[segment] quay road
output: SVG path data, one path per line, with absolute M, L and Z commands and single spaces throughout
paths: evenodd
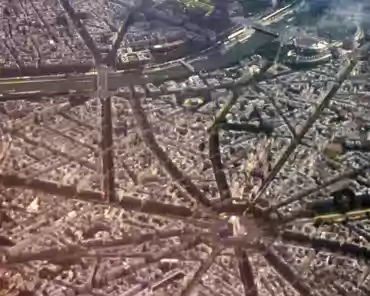
M 195 57 L 191 57 L 185 60 L 178 60 L 141 70 L 125 70 L 112 72 L 108 74 L 108 90 L 113 92 L 121 87 L 133 85 L 144 85 L 148 83 L 152 83 L 157 84 L 167 80 L 175 80 L 187 77 L 201 71 L 211 71 L 220 68 L 226 67 L 231 64 L 236 63 L 244 57 L 252 54 L 258 48 L 274 40 L 279 35 L 269 30 L 262 28 L 254 28 L 243 26 L 242 28 L 230 35 L 237 36 L 234 38 L 225 38 L 225 40 L 217 42 L 215 45 L 200 53 Z M 97 72 L 90 72 L 82 74 L 68 74 L 44 76 L 7 78 L 0 79 L 0 101 L 20 98 L 48 96 L 51 95 L 68 95 L 72 94 L 81 95 L 88 95 L 97 90 Z
M 145 85 L 149 83 L 159 84 L 167 80 L 178 80 L 203 71 L 211 71 L 219 68 L 223 68 L 236 63 L 245 57 L 254 53 L 257 48 L 267 44 L 279 36 L 279 35 L 264 25 L 255 24 L 251 26 L 245 24 L 240 27 L 235 27 L 235 30 L 226 34 L 223 39 L 217 42 L 211 47 L 201 52 L 196 57 L 187 57 L 184 59 L 177 60 L 147 68 L 142 69 L 113 71 L 108 74 L 108 91 L 113 92 L 117 91 L 121 87 L 136 85 Z M 0 101 L 19 99 L 39 99 L 43 96 L 74 95 L 88 96 L 97 91 L 97 72 L 89 72 L 89 73 L 23 77 L 7 78 L 0 79 Z M 293 5 L 289 5 L 285 8 L 268 16 L 263 19 L 268 26 L 275 22 L 280 14 L 284 15 L 294 9 L 300 1 L 296 0 Z M 368 82 L 369 77 L 356 77 L 350 80 L 360 82 L 364 81 Z
M 236 63 L 245 57 L 254 53 L 256 49 L 270 42 L 279 36 L 278 34 L 262 24 L 256 24 L 251 26 L 245 25 L 225 34 L 216 44 L 200 53 L 195 57 L 189 57 L 185 59 L 170 62 L 142 70 L 123 70 L 112 72 L 108 74 L 108 90 L 113 92 L 121 87 L 133 85 L 144 85 L 148 83 L 160 83 L 167 80 L 177 80 L 202 71 L 210 71 Z M 97 90 L 97 72 L 90 72 L 81 74 L 69 74 L 42 76 L 8 78 L 0 79 L 0 101 L 15 99 L 35 98 L 36 99 L 43 96 L 76 94 L 77 95 L 90 95 Z M 282 9 L 272 14 L 272 19 L 276 19 L 277 16 L 288 11 L 291 5 L 288 5 L 287 9 Z M 269 16 L 265 16 L 265 22 L 272 22 Z M 247 33 L 247 37 L 242 35 Z
M 46 96 L 61 96 L 66 95 L 91 96 L 97 89 L 97 77 L 96 73 L 88 73 L 76 75 L 72 77 L 57 76 L 33 77 L 21 77 L 18 79 L 0 79 L 0 101 L 30 99 L 38 100 Z M 166 78 L 162 75 L 157 77 L 155 72 L 144 74 L 138 71 L 116 71 L 108 74 L 108 91 L 115 92 L 122 87 L 136 85 L 145 85 L 149 83 L 159 83 L 169 79 L 176 79 L 174 76 Z M 368 75 L 357 75 L 350 78 L 351 82 L 356 83 L 370 83 L 370 79 Z M 224 84 L 221 82 L 219 86 L 209 86 L 208 91 L 219 88 L 230 86 L 228 83 Z M 200 94 L 205 91 L 187 90 L 185 89 L 178 92 L 185 93 L 195 93 Z M 179 74 L 187 73 L 188 77 L 190 70 L 183 66 L 183 71 L 179 71 Z M 166 94 L 162 90 L 160 94 Z M 179 78 L 180 74 L 176 77 Z
M 90 72 L 92 73 L 78 74 L 73 76 L 59 75 L 51 76 L 23 77 L 8 79 L 0 79 L 0 101 L 23 99 L 33 99 L 38 100 L 44 96 L 56 96 L 71 95 L 88 96 L 97 91 L 97 72 Z M 122 87 L 136 85 L 145 85 L 149 83 L 159 83 L 170 79 L 174 80 L 186 77 L 192 74 L 189 68 L 191 64 L 187 66 L 180 62 L 175 65 L 155 71 L 148 72 L 134 71 L 119 71 L 108 73 L 108 91 L 115 92 Z M 370 84 L 370 77 L 367 75 L 357 75 L 348 79 L 355 83 L 366 83 Z M 218 87 L 209 87 L 209 90 L 217 88 L 223 88 L 229 85 L 221 83 Z

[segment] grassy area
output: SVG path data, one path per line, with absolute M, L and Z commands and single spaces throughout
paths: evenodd
M 205 11 L 205 12 L 208 16 L 210 14 L 214 11 L 214 7 L 213 2 L 212 0 L 180 0 L 178 1 L 188 9 L 199 9 Z

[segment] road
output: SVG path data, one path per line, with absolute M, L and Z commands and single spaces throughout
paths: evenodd
M 46 95 L 88 94 L 97 90 L 97 72 L 91 72 L 90 73 L 69 75 L 58 75 L 31 77 L 23 77 L 0 79 L 0 101 L 12 99 Z M 244 57 L 252 54 L 259 47 L 272 41 L 276 36 L 259 30 L 254 30 L 253 34 L 245 40 L 235 40 L 226 45 L 224 42 L 219 42 L 212 47 L 201 53 L 196 57 L 187 59 L 186 63 L 194 69 L 195 73 L 203 70 L 210 71 L 230 65 L 239 61 Z M 179 79 L 194 74 L 180 61 L 174 61 L 156 67 L 144 69 L 143 71 L 135 70 L 128 70 L 116 71 L 109 74 L 108 83 L 108 87 L 109 91 L 115 91 L 121 87 L 138 84 L 143 85 L 150 83 L 160 83 L 166 80 L 173 79 Z
M 223 68 L 236 63 L 245 57 L 254 53 L 256 49 L 270 42 L 279 36 L 267 27 L 260 24 L 249 25 L 245 24 L 244 28 L 255 30 L 249 38 L 235 39 L 231 41 L 229 37 L 242 30 L 236 27 L 234 32 L 229 32 L 222 41 L 218 41 L 215 45 L 205 50 L 194 57 L 190 57 L 184 60 L 177 60 L 142 70 L 122 70 L 111 72 L 108 77 L 108 90 L 114 92 L 121 87 L 135 85 L 144 85 L 148 83 L 159 84 L 167 80 L 175 80 L 187 77 L 201 71 L 211 71 L 219 68 Z M 90 95 L 97 90 L 97 72 L 90 72 L 82 74 L 68 74 L 32 77 L 23 77 L 0 79 L 0 101 L 30 98 L 38 99 L 43 96 L 62 95 L 68 95 L 72 94 L 81 95 Z M 301 1 L 297 0 L 293 4 L 288 6 L 261 19 L 262 23 L 269 24 L 273 23 L 281 17 L 292 11 Z M 362 77 L 354 79 L 361 81 Z

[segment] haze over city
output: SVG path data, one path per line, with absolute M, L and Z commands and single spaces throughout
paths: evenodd
M 83 295 L 106 296 L 296 296 L 367 296 L 370 292 L 369 268 L 370 208 L 370 139 L 369 102 L 370 2 L 363 0 L 78 0 L 2 0 L 0 7 L 0 295 L 71 296 Z

